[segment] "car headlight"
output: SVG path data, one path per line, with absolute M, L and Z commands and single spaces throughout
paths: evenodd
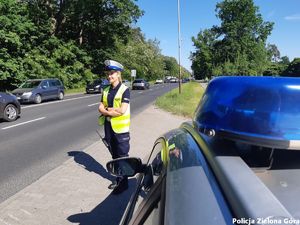
M 32 92 L 25 92 L 21 95 L 24 97 L 30 97 L 32 94 Z
M 101 85 L 97 85 L 96 87 L 95 85 L 95 88 L 99 88 L 100 86 Z

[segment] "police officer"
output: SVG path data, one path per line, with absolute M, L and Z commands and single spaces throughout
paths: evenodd
M 115 61 L 111 60 L 107 60 L 104 62 L 105 66 L 105 70 L 107 74 L 107 77 L 111 85 L 103 90 L 102 98 L 99 107 L 99 111 L 103 116 L 104 122 L 105 140 L 108 144 L 113 159 L 128 156 L 130 145 L 129 147 L 130 134 L 129 136 L 130 116 L 130 93 L 128 87 L 122 84 L 121 73 L 123 70 L 123 66 L 119 63 Z M 128 177 L 117 177 L 117 179 L 110 184 L 108 188 L 110 189 L 114 189 L 114 192 L 122 192 L 128 188 Z

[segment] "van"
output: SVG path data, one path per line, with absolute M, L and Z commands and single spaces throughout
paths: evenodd
M 52 99 L 56 99 L 63 100 L 65 92 L 64 91 L 64 87 L 62 83 L 59 79 L 55 79 L 50 78 L 46 79 L 36 79 L 28 80 L 22 84 L 16 89 L 12 91 L 12 95 L 13 94 L 17 97 L 18 101 L 22 103 L 33 102 L 37 104 L 41 103 L 42 101 Z

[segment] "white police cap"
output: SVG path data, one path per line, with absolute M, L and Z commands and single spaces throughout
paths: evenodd
M 106 70 L 110 70 L 123 71 L 124 68 L 123 65 L 116 61 L 112 60 L 106 60 L 104 61 L 105 67 Z

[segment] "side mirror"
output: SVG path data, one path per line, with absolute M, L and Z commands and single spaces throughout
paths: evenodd
M 130 157 L 123 157 L 125 158 L 120 158 L 113 160 L 109 161 L 106 165 L 107 169 L 112 175 L 117 176 L 124 176 L 131 177 L 140 172 L 143 172 L 143 166 L 142 162 L 140 158 Z
M 42 89 L 46 89 L 48 87 L 46 86 L 42 86 Z

